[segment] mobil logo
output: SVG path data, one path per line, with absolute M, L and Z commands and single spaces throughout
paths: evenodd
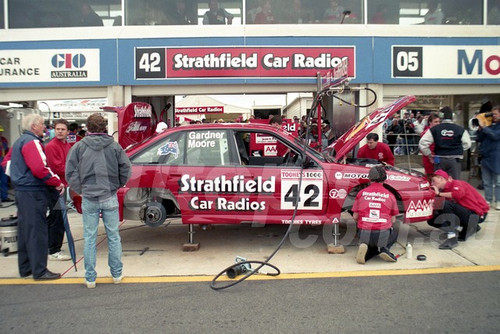
M 86 57 L 82 54 L 61 53 L 59 54 L 54 54 L 51 60 L 53 67 L 58 68 L 64 68 L 68 69 L 75 68 L 82 68 L 85 66 L 86 62 Z
M 482 49 L 477 49 L 472 52 L 464 49 L 458 49 L 458 74 L 461 75 L 465 74 L 470 75 L 476 73 L 479 75 L 483 74 L 483 70 L 491 75 L 496 75 L 500 74 L 500 56 L 497 49 L 497 53 L 493 52 L 488 52 Z

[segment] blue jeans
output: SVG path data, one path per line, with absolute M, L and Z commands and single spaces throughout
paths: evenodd
M 481 171 L 485 197 L 486 201 L 491 202 L 495 201 L 500 202 L 500 174 L 496 174 L 485 166 L 482 166 Z M 495 199 L 493 199 L 493 192 L 495 195 Z
M 84 260 L 86 273 L 85 277 L 88 282 L 95 282 L 97 275 L 95 270 L 96 260 L 96 242 L 98 230 L 99 218 L 101 213 L 106 232 L 108 244 L 108 264 L 110 268 L 111 275 L 116 278 L 122 275 L 122 271 L 123 265 L 121 260 L 122 252 L 121 240 L 119 232 L 118 200 L 116 194 L 108 199 L 100 202 L 87 200 L 84 196 L 82 199 L 82 209 L 84 233 Z

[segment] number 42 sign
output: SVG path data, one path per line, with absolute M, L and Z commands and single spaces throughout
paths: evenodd
M 135 79 L 162 79 L 166 78 L 166 48 L 136 48 L 135 53 Z
M 302 171 L 302 181 L 300 184 L 300 171 L 294 170 L 281 170 L 281 210 L 293 210 L 297 204 L 297 200 L 299 201 L 298 206 L 298 210 L 322 210 L 323 198 L 323 171 Z

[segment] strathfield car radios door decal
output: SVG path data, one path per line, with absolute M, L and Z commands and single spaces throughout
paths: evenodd
M 298 208 L 300 210 L 322 210 L 323 206 L 323 170 L 307 171 L 302 171 L 302 180 L 299 190 L 299 185 L 301 174 L 300 170 L 292 170 L 281 170 L 281 197 L 280 206 L 282 210 L 294 210 L 297 203 L 297 199 L 299 199 Z

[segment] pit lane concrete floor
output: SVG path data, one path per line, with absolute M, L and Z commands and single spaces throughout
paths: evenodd
M 354 235 L 355 225 L 350 215 L 344 214 L 340 226 L 339 244 L 345 247 L 345 254 L 328 254 L 326 245 L 333 242 L 332 226 L 296 226 L 281 248 L 270 262 L 281 270 L 283 278 L 296 276 L 305 277 L 405 274 L 412 273 L 500 270 L 500 211 L 492 208 L 480 231 L 452 250 L 439 250 L 441 232 L 423 222 L 415 224 L 399 224 L 399 241 L 392 249 L 393 253 L 400 256 L 397 263 L 388 263 L 377 257 L 362 265 L 356 263 L 357 241 Z M 211 229 L 204 230 L 195 224 L 195 241 L 200 243 L 199 251 L 183 252 L 182 247 L 188 240 L 188 227 L 177 220 L 166 226 L 152 228 L 135 221 L 124 221 L 120 227 L 122 241 L 125 282 L 161 281 L 175 276 L 179 280 L 210 280 L 223 269 L 234 263 L 236 255 L 251 260 L 264 260 L 274 251 L 287 229 L 288 225 L 216 225 Z M 62 273 L 66 283 L 82 283 L 84 275 L 82 216 L 71 210 L 68 215 L 76 247 L 78 272 L 73 269 L 71 261 L 49 261 L 48 268 L 52 271 Z M 0 279 L 6 283 L 28 284 L 34 280 L 18 279 L 17 253 L 6 256 L 0 256 Z M 99 230 L 97 260 L 98 283 L 112 283 L 107 265 L 107 246 L 104 229 L 101 222 Z M 16 206 L 0 207 L 0 218 L 16 213 Z M 405 247 L 408 242 L 412 244 L 412 258 L 406 258 Z M 421 253 L 428 258 L 421 262 L 415 258 Z M 69 254 L 66 241 L 62 250 Z M 262 268 L 267 272 L 273 272 L 268 268 Z

